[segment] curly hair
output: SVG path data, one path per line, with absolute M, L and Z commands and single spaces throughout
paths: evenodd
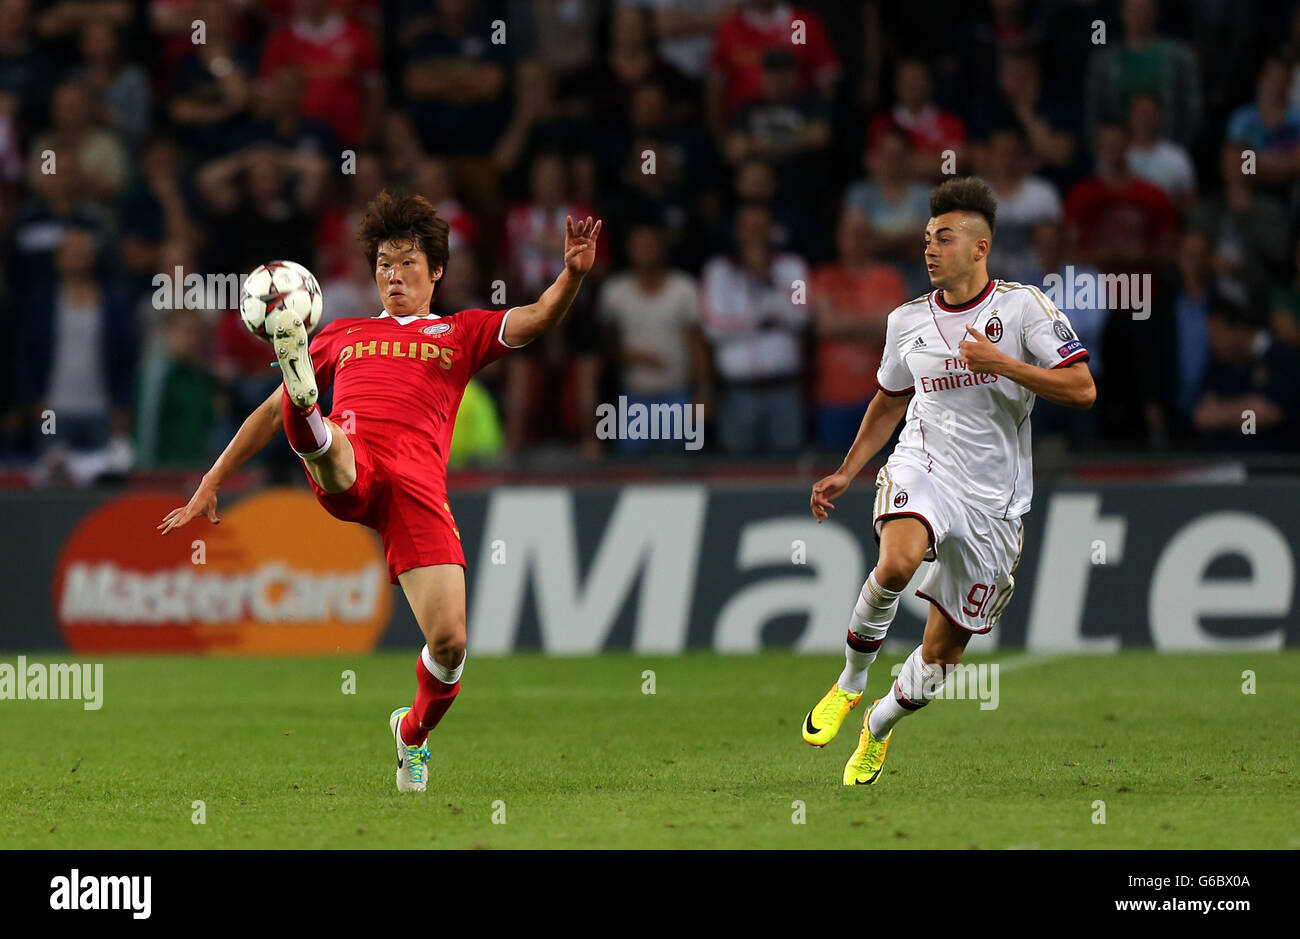
M 449 257 L 449 223 L 437 215 L 437 210 L 427 199 L 419 195 L 396 196 L 384 189 L 367 207 L 367 211 L 359 226 L 357 237 L 373 270 L 376 265 L 378 252 L 385 243 L 409 244 L 424 252 L 431 272 L 446 264 Z
M 987 183 L 975 177 L 963 177 L 948 180 L 932 189 L 930 195 L 930 211 L 932 217 L 952 212 L 965 212 L 979 215 L 985 220 L 991 234 L 995 228 L 997 201 Z

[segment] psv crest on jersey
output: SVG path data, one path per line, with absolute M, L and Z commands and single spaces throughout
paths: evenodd
M 432 324 L 421 329 L 421 333 L 426 335 L 435 336 L 444 334 L 448 332 L 452 329 L 452 324 L 444 322 Z

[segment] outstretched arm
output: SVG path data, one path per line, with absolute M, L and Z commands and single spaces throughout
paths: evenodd
M 565 267 L 552 285 L 546 289 L 535 303 L 514 308 L 507 319 L 504 332 L 504 341 L 511 346 L 521 346 L 559 324 L 568 311 L 584 278 L 594 264 L 597 238 L 603 223 L 590 217 L 583 222 L 574 223 L 570 217 L 566 217 Z
M 267 445 L 274 436 L 282 428 L 283 418 L 280 401 L 283 390 L 282 384 L 260 405 L 248 417 L 209 471 L 204 476 L 198 488 L 186 506 L 172 510 L 157 528 L 165 535 L 200 515 L 204 515 L 216 525 L 220 520 L 216 513 L 217 493 L 221 485 L 253 456 Z

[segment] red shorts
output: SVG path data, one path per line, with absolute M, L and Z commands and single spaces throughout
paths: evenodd
M 377 530 L 383 542 L 391 583 L 398 584 L 398 574 L 416 567 L 441 564 L 466 565 L 458 530 L 446 498 L 444 482 L 408 472 L 400 467 L 390 467 L 379 463 L 360 437 L 349 436 L 355 455 L 357 480 L 344 492 L 327 493 L 307 474 L 309 482 L 318 500 L 330 514 L 341 520 L 360 523 Z

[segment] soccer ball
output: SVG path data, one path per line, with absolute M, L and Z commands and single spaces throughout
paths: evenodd
M 255 336 L 270 342 L 266 322 L 268 314 L 277 309 L 288 309 L 300 316 L 309 335 L 319 326 L 322 309 L 322 293 L 316 277 L 305 267 L 294 262 L 280 260 L 261 265 L 249 274 L 245 281 L 241 295 L 240 312 L 243 323 Z

